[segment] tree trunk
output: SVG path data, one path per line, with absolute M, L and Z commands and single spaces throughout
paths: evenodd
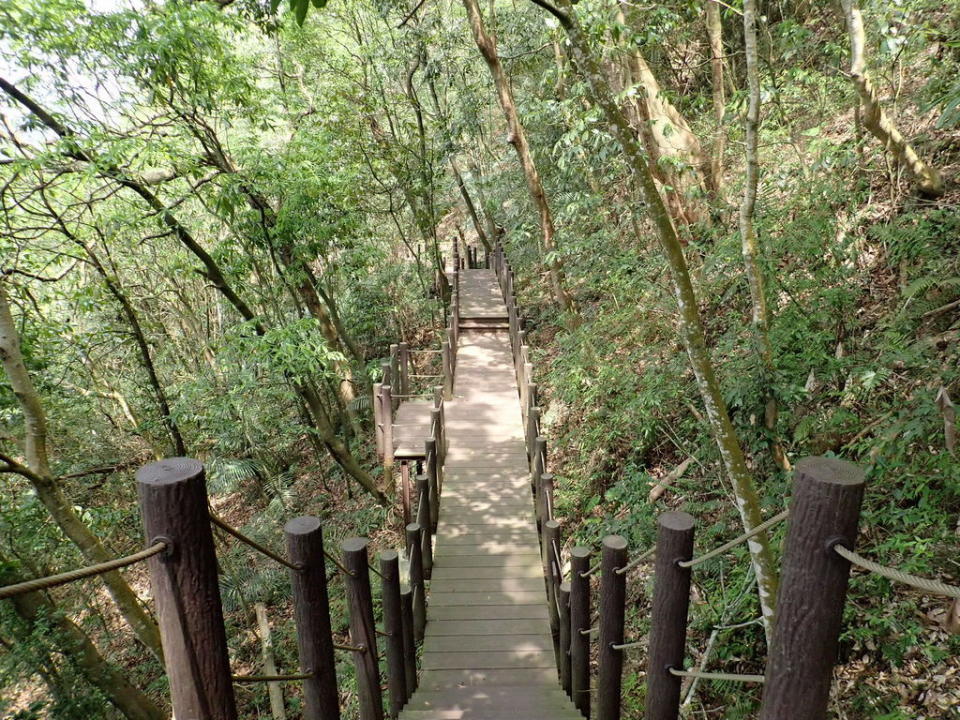
M 486 250 L 492 254 L 493 248 L 491 243 L 488 239 L 482 223 L 475 206 L 466 186 L 462 176 L 453 158 L 450 158 L 450 165 L 460 192 L 465 204 L 478 237 Z
M 863 110 L 862 115 L 863 125 L 890 151 L 906 166 L 915 179 L 921 194 L 938 198 L 944 191 L 943 183 L 937 168 L 921 159 L 915 150 L 884 111 L 871 80 L 866 71 L 865 44 L 866 40 L 861 11 L 856 0 L 841 0 L 851 48 L 851 58 L 850 77 L 858 93 Z
M 725 109 L 724 66 L 724 51 L 722 39 L 722 23 L 719 3 L 714 0 L 705 0 L 705 19 L 710 49 L 710 55 L 713 109 L 716 132 L 711 150 L 709 170 L 706 175 L 708 189 L 716 199 L 721 199 L 723 192 L 723 159 L 726 137 L 724 127 Z
M 30 481 L 38 497 L 65 535 L 77 546 L 88 561 L 98 563 L 112 560 L 113 556 L 81 520 L 72 503 L 63 493 L 50 468 L 47 446 L 47 422 L 40 398 L 28 373 L 21 354 L 19 335 L 10 308 L 5 286 L 0 282 L 0 359 L 24 416 L 26 466 L 20 474 Z M 148 615 L 135 594 L 117 570 L 101 576 L 121 613 L 140 641 L 161 661 L 163 656 L 158 626 Z
M 11 601 L 16 613 L 33 629 L 39 625 L 48 626 L 60 635 L 62 652 L 77 668 L 90 683 L 100 690 L 109 701 L 129 720 L 165 720 L 168 715 L 146 695 L 128 681 L 122 672 L 108 663 L 82 629 L 65 616 L 43 593 L 34 591 L 15 596 Z M 0 583 L 13 584 L 24 580 L 13 568 L 6 558 L 0 557 Z
M 679 236 L 634 132 L 602 75 L 599 64 L 594 58 L 589 40 L 572 13 L 573 7 L 569 0 L 561 0 L 565 13 L 559 13 L 559 18 L 571 42 L 572 59 L 580 72 L 584 75 L 596 103 L 603 111 L 614 135 L 622 147 L 635 181 L 639 185 L 657 231 L 662 250 L 668 265 L 679 312 L 680 334 L 690 360 L 716 443 L 736 497 L 736 503 L 745 529 L 751 530 L 762 521 L 760 504 L 755 484 L 746 464 L 742 449 L 728 413 L 706 344 L 703 326 Z M 759 533 L 748 544 L 757 579 L 761 610 L 769 644 L 774 621 L 777 586 L 777 576 L 767 533 Z
M 639 49 L 635 47 L 628 53 L 625 67 L 626 87 L 639 86 L 640 90 L 627 105 L 631 112 L 632 123 L 636 128 L 650 157 L 649 165 L 659 183 L 674 220 L 686 225 L 703 220 L 708 216 L 701 200 L 695 195 L 703 183 L 703 170 L 709 171 L 709 163 L 705 160 L 699 140 L 692 131 L 687 121 L 663 93 L 657 80 Z M 628 7 L 624 0 L 620 0 L 617 11 L 618 21 L 627 28 Z
M 563 263 L 557 248 L 553 218 L 542 182 L 517 111 L 510 82 L 502 65 L 497 50 L 495 38 L 487 33 L 477 0 L 463 0 L 475 41 L 492 75 L 500 104 L 505 116 L 509 130 L 509 141 L 517 153 L 532 200 L 539 213 L 543 244 L 551 285 L 556 303 L 563 312 L 575 312 L 571 297 L 565 287 Z
M 743 13 L 745 60 L 748 85 L 748 106 L 745 118 L 745 138 L 746 176 L 739 216 L 743 260 L 751 297 L 751 323 L 766 378 L 764 390 L 765 398 L 764 422 L 774 462 L 783 470 L 792 469 L 777 432 L 779 409 L 774 390 L 775 367 L 773 350 L 769 332 L 770 317 L 759 247 L 754 226 L 754 219 L 759 177 L 758 141 L 760 118 L 760 84 L 759 80 L 755 0 L 744 0 Z
M 232 287 L 214 259 L 179 220 L 148 187 L 125 174 L 120 168 L 100 163 L 101 174 L 140 196 L 177 238 L 203 265 L 203 274 L 234 308 L 244 320 L 250 323 L 258 335 L 265 335 L 266 328 L 262 321 Z M 325 441 L 332 457 L 347 472 L 372 492 L 379 502 L 383 502 L 383 494 L 375 491 L 375 484 L 369 474 L 362 468 L 343 443 L 336 437 L 328 420 L 320 427 L 321 418 L 317 416 L 318 430 L 322 435 L 334 437 L 335 443 Z M 26 108 L 42 123 L 63 139 L 75 138 L 73 131 L 63 124 L 34 101 L 6 80 L 0 77 L 0 88 Z M 70 157 L 81 162 L 96 164 L 97 159 L 79 150 L 71 150 Z M 297 387 L 298 392 L 302 392 L 302 387 Z

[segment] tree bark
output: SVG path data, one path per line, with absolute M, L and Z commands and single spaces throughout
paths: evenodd
M 724 127 L 725 109 L 726 104 L 724 82 L 724 51 L 722 39 L 722 23 L 719 3 L 714 0 L 705 0 L 705 19 L 710 49 L 713 112 L 716 129 L 710 157 L 709 171 L 706 175 L 708 188 L 715 198 L 721 199 L 723 191 L 723 160 L 726 138 Z
M 43 593 L 35 591 L 16 596 L 11 600 L 15 611 L 32 629 L 40 625 L 49 626 L 58 633 L 62 642 L 60 646 L 66 656 L 92 685 L 99 689 L 110 702 L 129 720 L 165 720 L 167 714 L 146 695 L 128 681 L 122 672 L 108 663 L 83 630 L 63 614 Z M 0 583 L 11 584 L 24 581 L 7 559 L 0 556 Z
M 921 193 L 933 197 L 940 197 L 944 192 L 944 186 L 938 169 L 922 159 L 885 112 L 866 69 L 865 47 L 866 39 L 861 11 L 856 0 L 841 0 L 851 48 L 851 58 L 850 75 L 862 105 L 862 123 L 912 174 Z
M 35 388 L 23 360 L 18 333 L 4 285 L 0 282 L 0 359 L 24 416 L 25 432 L 24 440 L 26 465 L 16 465 L 12 458 L 4 458 L 7 466 L 0 469 L 19 474 L 31 482 L 38 497 L 65 535 L 77 546 L 88 561 L 96 563 L 112 560 L 113 556 L 83 522 L 51 472 L 48 454 L 47 421 L 40 397 Z M 101 576 L 122 615 L 140 641 L 161 661 L 163 656 L 158 626 L 147 614 L 136 595 L 117 570 Z
M 604 78 L 589 41 L 573 12 L 571 0 L 561 0 L 563 11 L 555 11 L 571 42 L 572 58 L 577 68 L 587 81 L 595 102 L 603 111 L 615 136 L 623 150 L 635 181 L 639 186 L 656 229 L 662 250 L 668 265 L 679 312 L 680 335 L 688 354 L 710 425 L 726 471 L 734 490 L 738 510 L 745 529 L 750 531 L 761 522 L 761 507 L 755 483 L 747 467 L 740 443 L 728 413 L 706 344 L 703 326 L 679 236 L 634 132 Z M 760 605 L 769 644 L 774 621 L 777 586 L 777 576 L 767 534 L 761 532 L 748 543 L 752 562 L 757 578 Z
M 765 374 L 764 391 L 765 398 L 764 421 L 774 462 L 783 470 L 790 470 L 791 466 L 777 431 L 779 409 L 774 390 L 775 366 L 773 349 L 770 337 L 770 313 L 767 301 L 764 277 L 754 222 L 759 176 L 758 142 L 761 104 L 758 58 L 755 0 L 744 0 L 743 13 L 745 60 L 748 85 L 748 106 L 745 118 L 745 139 L 746 175 L 739 217 L 743 260 L 751 297 L 751 324 Z
M 703 220 L 707 217 L 702 201 L 694 195 L 703 183 L 703 170 L 709 171 L 710 164 L 705 159 L 699 140 L 683 116 L 662 92 L 659 83 L 639 49 L 634 46 L 628 54 L 624 69 L 626 87 L 638 86 L 640 89 L 627 104 L 632 122 L 640 136 L 649 156 L 649 167 L 660 184 L 668 208 L 676 221 L 686 225 Z M 617 20 L 626 27 L 629 9 L 625 0 L 620 0 L 617 10 Z
M 492 75 L 498 98 L 509 128 L 508 142 L 515 148 L 533 202 L 539 213 L 543 246 L 546 256 L 552 290 L 557 305 L 564 312 L 575 312 L 572 299 L 565 286 L 564 268 L 557 247 L 553 217 L 545 191 L 522 124 L 517 111 L 509 79 L 501 63 L 497 50 L 495 37 L 486 31 L 477 0 L 463 0 L 475 41 Z

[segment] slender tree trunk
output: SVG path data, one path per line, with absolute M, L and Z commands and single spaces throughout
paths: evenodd
M 492 252 L 493 248 L 486 235 L 482 222 L 455 161 L 451 157 L 450 165 L 460 192 L 465 204 L 478 237 L 486 250 Z
M 107 699 L 129 720 L 166 720 L 167 714 L 146 695 L 128 681 L 124 673 L 107 662 L 83 630 L 67 617 L 41 592 L 29 592 L 12 598 L 13 609 L 32 629 L 42 626 L 49 627 L 58 634 L 64 654 L 77 668 L 89 682 L 102 692 Z M 0 555 L 0 583 L 12 584 L 25 580 L 13 570 L 13 565 Z
M 267 327 L 233 288 L 217 263 L 192 234 L 147 186 L 124 173 L 120 168 L 101 163 L 101 175 L 134 192 L 143 199 L 175 236 L 202 264 L 204 277 L 216 288 L 245 321 L 249 322 L 257 334 L 263 336 Z M 0 89 L 26 108 L 43 124 L 63 139 L 75 138 L 75 133 L 28 96 L 4 79 L 0 77 Z M 365 487 L 376 487 L 373 479 L 359 464 L 342 442 L 337 439 L 337 444 L 326 443 L 334 460 Z M 79 150 L 71 150 L 70 157 L 81 162 L 96 164 L 97 159 Z M 321 433 L 334 431 L 329 423 L 323 428 L 317 428 Z
M 743 19 L 746 72 L 748 84 L 748 105 L 745 121 L 746 178 L 739 216 L 743 260 L 751 297 L 751 319 L 754 336 L 766 378 L 764 383 L 765 401 L 764 421 L 773 458 L 778 467 L 787 470 L 792 469 L 777 432 L 779 409 L 775 394 L 775 366 L 773 349 L 770 337 L 770 313 L 766 297 L 764 276 L 754 222 L 759 176 L 758 142 L 760 119 L 760 83 L 759 79 L 755 0 L 743 0 Z
M 687 121 L 661 90 L 660 85 L 638 47 L 631 47 L 624 67 L 626 85 L 641 88 L 627 104 L 634 124 L 650 157 L 649 165 L 659 183 L 667 205 L 676 222 L 686 225 L 706 219 L 707 213 L 697 192 L 703 184 L 703 173 L 709 171 L 709 163 L 705 160 L 700 142 Z M 625 27 L 630 27 L 627 18 L 630 10 L 625 0 L 619 0 L 616 19 Z
M 505 115 L 510 134 L 508 140 L 517 153 L 531 197 L 539 214 L 543 244 L 551 285 L 556 303 L 562 311 L 575 313 L 572 299 L 565 287 L 564 267 L 557 248 L 553 217 L 542 182 L 517 111 L 509 79 L 501 63 L 497 50 L 495 37 L 486 31 L 477 0 L 463 0 L 475 41 L 491 73 L 501 107 Z
M 841 0 L 851 48 L 851 58 L 850 77 L 858 93 L 862 108 L 862 123 L 912 174 L 921 193 L 928 196 L 937 197 L 944 193 L 943 183 L 937 168 L 922 159 L 885 112 L 866 69 L 865 47 L 866 39 L 861 11 L 856 0 Z
M 134 307 L 117 280 L 105 268 L 93 248 L 82 242 L 71 233 L 58 216 L 57 221 L 63 231 L 82 247 L 103 280 L 109 291 L 121 306 L 122 311 L 131 329 L 143 366 L 147 373 L 150 386 L 154 394 L 160 414 L 172 442 L 174 455 L 183 457 L 187 454 L 186 445 L 178 425 L 172 415 L 166 392 L 159 378 L 146 337 Z M 48 210 L 52 211 L 51 205 L 47 204 Z
M 724 126 L 726 98 L 724 84 L 724 51 L 722 39 L 722 23 L 719 3 L 714 0 L 705 0 L 705 19 L 710 49 L 713 111 L 716 130 L 710 158 L 709 171 L 706 176 L 708 188 L 715 198 L 721 198 L 723 193 L 723 160 L 726 138 Z
M 658 237 L 668 266 L 679 311 L 680 334 L 690 360 L 710 425 L 726 471 L 734 490 L 738 510 L 745 529 L 751 530 L 762 521 L 760 502 L 754 481 L 747 467 L 740 443 L 729 416 L 706 344 L 703 325 L 679 236 L 634 132 L 611 91 L 594 56 L 588 37 L 581 28 L 569 0 L 561 0 L 564 11 L 559 18 L 571 42 L 572 59 L 587 81 L 595 102 L 603 111 L 614 135 L 624 151 L 625 158 L 642 193 L 649 213 L 657 229 Z M 760 604 L 768 642 L 772 634 L 778 579 L 767 534 L 759 533 L 748 544 L 757 579 Z
M 114 558 L 79 517 L 72 502 L 65 496 L 51 471 L 48 456 L 47 422 L 40 398 L 28 373 L 22 357 L 19 335 L 11 311 L 5 285 L 0 281 L 0 359 L 24 417 L 26 466 L 20 474 L 30 481 L 38 497 L 65 535 L 78 547 L 85 558 L 92 563 L 105 562 Z M 101 576 L 122 615 L 140 641 L 161 661 L 163 656 L 158 626 L 148 615 L 135 594 L 117 570 Z

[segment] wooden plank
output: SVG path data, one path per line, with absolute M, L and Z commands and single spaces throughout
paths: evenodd
M 455 565 L 449 567 L 439 566 L 435 564 L 431 582 L 435 587 L 439 581 L 454 581 L 466 579 L 521 578 L 543 577 L 542 565 L 522 565 L 503 567 L 462 567 Z
M 426 638 L 448 636 L 514 636 L 520 633 L 528 633 L 532 630 L 531 618 L 460 619 L 456 618 L 448 620 L 431 615 L 431 620 L 428 624 Z M 543 626 L 545 632 L 547 619 L 544 611 Z
M 423 672 L 420 687 L 427 689 L 432 689 L 480 685 L 495 685 L 499 686 L 510 685 L 520 686 L 557 685 L 557 674 L 555 668 L 536 668 L 534 669 L 494 669 L 472 670 L 463 669 L 439 670 L 429 670 Z
M 421 666 L 423 671 L 438 670 L 479 670 L 509 668 L 523 669 L 542 668 L 552 668 L 556 666 L 552 647 L 549 652 L 499 652 L 495 651 L 465 652 L 440 652 L 424 653 Z
M 454 606 L 433 606 L 431 614 L 431 621 L 428 626 L 438 621 L 445 620 L 467 621 L 474 620 L 523 620 L 527 621 L 526 633 L 537 627 L 531 625 L 531 621 L 539 620 L 545 623 L 549 620 L 545 603 L 532 605 L 486 605 L 474 607 Z M 498 632 L 488 634 L 503 634 Z
M 511 651 L 522 653 L 527 652 L 553 652 L 552 638 L 547 634 L 531 635 L 510 634 L 510 635 L 474 636 L 457 635 L 453 636 L 428 636 L 424 643 L 423 649 L 425 654 L 433 652 L 461 652 L 467 649 L 471 652 L 486 651 L 506 652 Z
M 458 590 L 450 592 L 439 592 L 431 589 L 430 600 L 432 608 L 461 606 L 473 609 L 480 606 L 500 606 L 543 605 L 545 596 L 544 591 L 475 592 L 467 592 Z
M 523 554 L 536 554 L 538 550 L 535 535 L 531 533 L 529 541 L 522 543 L 489 543 L 483 542 L 473 545 L 454 545 L 438 544 L 435 554 L 450 558 L 459 557 L 484 556 L 499 556 Z

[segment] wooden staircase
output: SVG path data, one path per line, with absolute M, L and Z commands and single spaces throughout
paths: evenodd
M 419 686 L 399 716 L 405 720 L 533 720 L 547 717 L 574 720 L 581 717 L 559 685 L 548 613 L 543 570 L 532 495 L 520 403 L 506 309 L 500 288 L 493 270 L 462 270 L 460 275 L 461 319 L 454 397 L 446 406 L 446 430 L 449 447 L 444 468 L 440 520 L 435 538 L 434 561 Z

